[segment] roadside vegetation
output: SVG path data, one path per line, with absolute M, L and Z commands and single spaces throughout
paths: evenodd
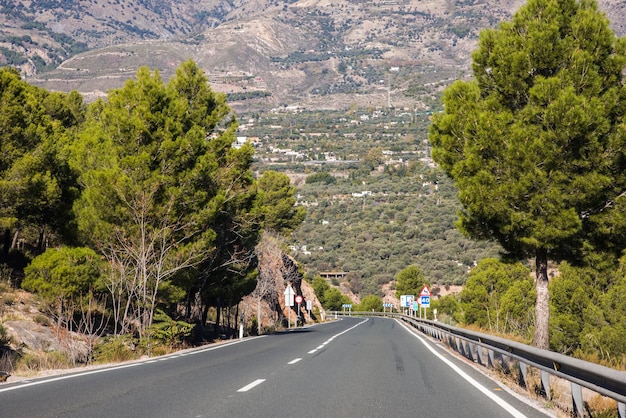
M 427 110 L 358 108 L 341 111 L 255 113 L 240 115 L 252 142 L 234 146 L 242 127 L 223 96 L 210 90 L 206 77 L 193 62 L 184 63 L 167 83 L 146 67 L 106 99 L 87 105 L 77 93 L 54 93 L 26 84 L 15 69 L 0 68 L 0 130 L 2 137 L 0 160 L 0 283 L 1 309 L 14 304 L 18 287 L 36 294 L 42 306 L 41 322 L 66 335 L 81 334 L 87 350 L 67 362 L 113 361 L 162 352 L 219 338 L 230 338 L 239 318 L 239 300 L 254 291 L 259 300 L 270 293 L 257 287 L 260 275 L 273 276 L 258 269 L 260 238 L 268 230 L 285 238 L 284 250 L 295 259 L 325 309 L 339 310 L 352 300 L 339 290 L 341 285 L 360 298 L 353 310 L 382 310 L 383 285 L 398 294 L 417 294 L 424 283 L 436 288 L 464 284 L 463 292 L 434 300 L 429 316 L 437 309 L 440 321 L 476 327 L 619 368 L 626 368 L 626 281 L 624 272 L 625 108 L 625 42 L 615 37 L 594 2 L 531 0 L 511 21 L 484 33 L 475 56 L 475 80 L 453 83 L 440 100 L 429 94 Z M 5 364 L 23 353 L 13 349 L 5 327 L 0 324 L 0 338 Z M 23 365 L 60 364 L 58 356 L 50 352 L 44 360 L 22 355 Z M 322 279 L 321 272 L 345 272 L 345 282 Z M 449 29 L 463 37 L 467 28 Z M 545 16 L 535 28 L 535 15 Z M 520 46 L 512 55 L 508 45 Z
M 174 77 L 164 84 L 158 73 L 143 68 L 119 90 L 110 91 L 107 100 L 85 105 L 78 94 L 53 93 L 27 84 L 10 68 L 0 68 L 2 155 L 0 159 L 0 222 L 3 228 L 0 255 L 4 284 L 36 293 L 57 334 L 78 335 L 87 350 L 69 361 L 85 362 L 125 355 L 137 356 L 230 336 L 239 321 L 237 307 L 242 297 L 254 291 L 256 284 L 256 246 L 263 230 L 274 230 L 279 234 L 287 234 L 303 220 L 304 209 L 295 207 L 295 191 L 284 174 L 268 171 L 256 180 L 251 169 L 253 149 L 250 145 L 233 148 L 237 121 L 222 96 L 211 91 L 204 73 L 190 60 L 179 67 Z M 21 357 L 19 350 L 3 349 L 3 356 Z

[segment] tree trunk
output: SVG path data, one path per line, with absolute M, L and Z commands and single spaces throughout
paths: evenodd
M 46 230 L 45 226 L 41 226 L 39 232 L 39 234 L 37 244 L 37 254 L 43 254 L 46 248 Z
M 4 233 L 4 237 L 2 251 L 5 261 L 7 257 L 12 244 L 11 239 L 11 232 L 9 228 L 5 228 Z
M 216 309 L 216 317 L 214 331 L 214 338 L 216 339 L 220 339 L 221 337 L 220 329 L 221 313 L 222 308 L 221 299 L 220 297 L 217 298 Z
M 16 229 L 11 244 L 11 249 L 15 249 L 18 248 L 19 236 L 19 229 Z
M 549 349 L 549 292 L 548 285 L 549 281 L 548 276 L 548 257 L 547 250 L 543 249 L 538 249 L 536 253 L 536 278 L 535 282 L 536 290 L 535 330 L 534 337 L 534 345 L 538 348 L 545 349 Z

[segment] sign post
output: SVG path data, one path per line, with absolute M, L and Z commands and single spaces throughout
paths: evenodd
M 303 301 L 303 297 L 301 295 L 297 295 L 296 297 L 295 295 L 295 301 L 297 305 L 297 309 L 298 308 L 297 312 L 296 327 L 298 324 L 298 319 L 300 319 L 300 308 Z
M 403 312 L 405 312 L 404 308 L 408 308 L 408 312 L 409 316 L 412 316 L 413 307 L 413 303 L 415 299 L 415 295 L 401 295 L 400 298 L 400 304 L 403 309 Z
M 426 319 L 426 309 L 430 307 L 431 293 L 427 286 L 425 284 L 419 294 L 420 312 L 420 318 L 421 316 L 421 308 L 425 309 L 424 310 L 424 319 Z
M 349 312 L 349 316 L 351 316 L 351 312 L 352 304 L 346 303 L 347 304 L 342 304 L 342 307 L 344 314 L 345 312 L 346 307 L 349 311 L 347 312 Z
M 289 283 L 288 285 L 284 292 L 285 300 L 285 305 L 288 309 L 288 327 L 289 329 L 291 327 L 290 316 L 291 309 L 288 308 L 290 308 L 294 306 L 294 299 L 295 293 L 293 289 Z

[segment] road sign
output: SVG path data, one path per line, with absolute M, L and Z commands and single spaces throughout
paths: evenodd
M 431 296 L 431 292 L 430 291 L 426 285 L 424 285 L 420 293 L 420 296 Z
M 303 297 L 301 295 L 297 295 L 295 298 L 295 302 L 299 305 L 302 304 L 303 300 Z
M 412 306 L 415 299 L 415 296 L 413 295 L 406 295 L 406 307 L 410 307 Z
M 285 300 L 285 306 L 289 306 L 290 307 L 294 306 L 294 297 L 295 293 L 291 285 L 288 285 L 284 292 Z
M 421 307 L 426 308 L 430 307 L 430 296 L 420 296 L 420 303 Z
M 307 300 L 306 303 L 306 309 L 310 312 L 312 309 L 312 302 L 311 300 Z

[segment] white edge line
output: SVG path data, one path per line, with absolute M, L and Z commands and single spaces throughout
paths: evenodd
M 257 386 L 265 381 L 267 379 L 258 379 L 239 389 L 237 392 L 246 392 Z
M 410 330 L 406 325 L 399 321 L 396 321 L 412 335 L 420 341 L 425 347 L 462 377 L 469 383 L 501 407 L 508 413 L 517 418 L 526 418 L 526 416 L 511 405 L 493 393 L 467 374 L 457 366 L 438 352 L 421 337 Z
M 109 367 L 88 371 L 80 372 L 73 374 L 60 376 L 52 378 L 44 378 L 41 380 L 34 381 L 30 380 L 26 383 L 15 382 L 15 386 L 4 388 L 0 388 L 0 393 L 48 383 L 89 375 L 96 374 L 123 369 L 142 365 L 153 360 L 143 360 L 128 364 L 117 366 Z M 265 336 L 258 336 L 218 345 L 199 349 L 185 353 L 188 355 L 211 351 L 226 347 L 232 345 L 258 338 L 262 338 Z M 174 354 L 174 355 L 163 357 L 164 358 L 171 358 L 180 357 L 182 354 Z

